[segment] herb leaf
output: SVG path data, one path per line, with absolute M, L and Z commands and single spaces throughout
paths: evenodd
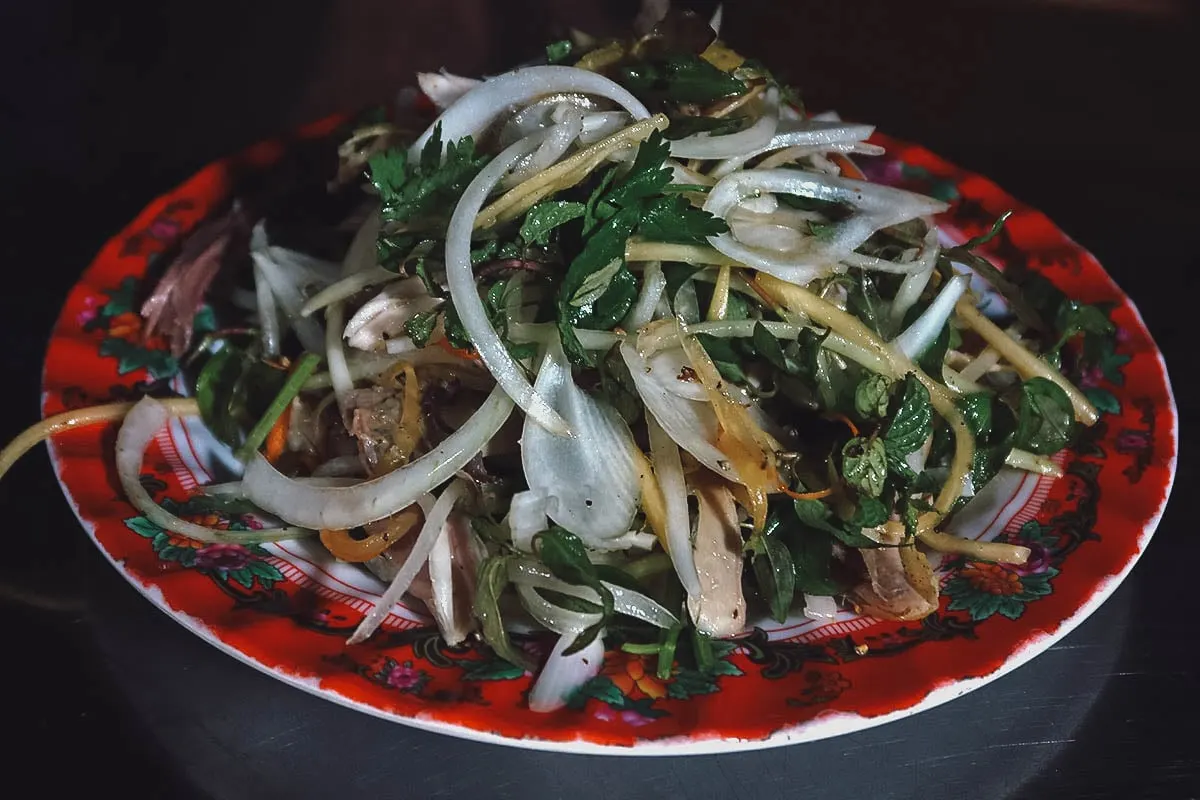
M 692 205 L 681 194 L 672 194 L 655 201 L 645 212 L 638 230 L 639 234 L 650 240 L 684 244 L 704 244 L 709 236 L 716 236 L 729 231 L 724 221 L 708 212 Z
M 1048 379 L 1037 377 L 1026 381 L 1022 386 L 1014 445 L 1040 455 L 1050 455 L 1058 452 L 1069 444 L 1075 434 L 1075 423 L 1073 407 L 1068 396 L 1058 385 Z
M 884 443 L 875 437 L 868 438 L 856 437 L 846 443 L 842 451 L 842 469 L 843 477 L 850 486 L 872 498 L 877 498 L 882 492 L 887 476 L 888 453 Z
M 528 211 L 519 232 L 522 239 L 529 244 L 547 244 L 552 230 L 568 222 L 584 216 L 586 210 L 583 203 L 566 201 L 550 201 L 537 204 Z
M 883 440 L 887 457 L 892 463 L 901 463 L 908 454 L 920 449 L 932 432 L 932 410 L 929 392 L 913 373 L 909 373 L 905 379 L 903 391 L 899 405 L 893 416 Z
M 472 136 L 446 144 L 444 155 L 440 124 L 426 144 L 416 164 L 410 163 L 406 150 L 393 149 L 371 156 L 368 162 L 371 181 L 379 192 L 382 203 L 382 216 L 385 223 L 401 223 L 418 217 L 449 213 L 468 184 L 489 160 L 489 156 L 476 153 Z
M 605 623 L 613 614 L 613 598 L 611 593 L 601 581 L 594 566 L 588 558 L 586 548 L 578 537 L 558 526 L 553 526 L 546 531 L 537 534 L 532 541 L 535 551 L 546 567 L 560 579 L 572 584 L 588 586 L 597 592 L 600 598 L 603 611 L 602 619 L 595 625 L 581 632 L 564 653 L 569 654 L 580 651 L 594 640 Z
M 787 546 L 774 534 L 765 532 L 757 538 L 757 551 L 753 558 L 753 568 L 760 592 L 768 604 L 772 618 L 779 622 L 785 622 L 794 599 L 796 576 L 792 556 Z
M 548 44 L 545 49 L 547 61 L 551 64 L 556 64 L 565 61 L 571 54 L 574 48 L 572 40 L 559 40 Z
M 530 670 L 534 667 L 527 655 L 513 644 L 504 625 L 499 606 L 499 599 L 508 583 L 507 564 L 510 557 L 496 556 L 488 559 L 480 566 L 477 581 L 477 590 L 473 608 L 475 616 L 480 620 L 481 632 L 486 642 L 499 657 L 525 670 Z
M 705 104 L 727 97 L 744 93 L 748 87 L 744 82 L 721 70 L 697 55 L 676 54 L 651 61 L 621 67 L 617 71 L 617 80 L 636 95 L 659 97 L 681 103 Z
M 878 374 L 871 374 L 858 384 L 855 393 L 855 409 L 859 415 L 866 419 L 879 419 L 886 416 L 890 401 L 890 388 L 892 382 L 885 376 Z M 887 441 L 885 437 L 885 446 Z
M 716 117 L 675 115 L 671 116 L 669 126 L 664 135 L 668 140 L 679 140 L 700 133 L 706 133 L 712 136 L 725 135 L 742 131 L 749 127 L 753 121 L 749 116 L 731 116 L 720 118 Z

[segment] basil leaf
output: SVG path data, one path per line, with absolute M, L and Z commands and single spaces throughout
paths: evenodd
M 1052 381 L 1041 377 L 1028 380 L 1022 386 L 1018 414 L 1017 428 L 1014 441 L 1015 446 L 1040 455 L 1051 455 L 1065 448 L 1074 437 L 1075 429 L 1074 411 L 1070 399 L 1062 389 Z
M 888 507 L 882 502 L 872 497 L 863 497 L 851 518 L 846 524 L 855 531 L 862 528 L 872 528 L 883 524 L 888 521 L 889 515 Z
M 828 506 L 820 500 L 810 499 L 799 499 L 794 501 L 793 506 L 796 516 L 803 525 L 840 537 L 843 533 L 843 529 L 838 525 L 831 522 L 832 513 Z
M 844 480 L 858 491 L 872 498 L 877 497 L 882 493 L 887 476 L 888 453 L 884 443 L 876 438 L 855 437 L 847 442 L 842 449 L 842 473 Z
M 513 644 L 504 625 L 499 606 L 499 599 L 508 584 L 507 564 L 510 557 L 496 556 L 487 559 L 480 565 L 477 580 L 476 595 L 473 606 L 474 615 L 480 622 L 481 635 L 496 655 L 514 665 L 528 671 L 533 670 L 533 664 L 527 655 Z
M 595 590 L 600 596 L 603 612 L 602 623 L 613 616 L 613 600 L 611 592 L 603 585 L 594 566 L 588 558 L 586 548 L 577 536 L 557 526 L 553 527 L 534 536 L 533 543 L 535 552 L 548 569 L 557 577 L 569 583 L 587 586 Z M 591 641 L 578 639 L 571 645 L 571 652 L 577 652 Z
M 537 204 L 528 211 L 519 232 L 522 239 L 529 244 L 548 244 L 550 233 L 557 227 L 584 216 L 586 212 L 584 203 L 564 201 L 550 201 Z
M 789 374 L 799 374 L 802 370 L 798 361 L 786 353 L 781 343 L 761 322 L 757 322 L 752 333 L 751 342 L 758 354 L 764 358 L 773 366 Z

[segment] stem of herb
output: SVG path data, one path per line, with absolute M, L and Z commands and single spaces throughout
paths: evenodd
M 660 643 L 658 651 L 658 661 L 656 671 L 656 677 L 660 680 L 666 680 L 670 678 L 674 663 L 678 640 L 682 628 L 682 624 L 676 624 L 660 634 Z
M 288 406 L 299 393 L 307 380 L 312 376 L 321 359 L 319 355 L 307 352 L 297 363 L 281 389 L 264 414 L 251 430 L 242 446 L 237 452 L 237 458 L 243 462 L 249 461 L 262 445 L 273 426 Z
M 660 653 L 662 646 L 658 643 L 632 643 L 628 642 L 621 645 L 621 650 L 628 653 L 636 655 L 656 655 Z

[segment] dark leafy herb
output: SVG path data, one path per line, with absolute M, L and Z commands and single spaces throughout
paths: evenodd
M 598 623 L 581 632 L 563 654 L 570 654 L 580 651 L 593 641 L 613 613 L 613 600 L 611 592 L 602 583 L 595 567 L 588 558 L 586 548 L 577 536 L 556 525 L 534 536 L 533 544 L 535 551 L 546 567 L 560 579 L 573 584 L 587 586 L 596 591 L 600 597 L 603 609 L 603 617 Z
M 795 590 L 802 593 L 823 596 L 829 596 L 845 591 L 846 587 L 833 577 L 831 568 L 833 561 L 833 538 L 798 528 L 788 530 L 787 541 L 795 572 Z
M 558 64 L 564 62 L 572 54 L 574 47 L 573 42 L 569 40 L 560 40 L 548 44 L 545 49 L 547 61 L 551 64 Z
M 640 146 L 628 173 L 604 197 L 605 202 L 620 208 L 627 208 L 642 200 L 661 194 L 662 190 L 670 183 L 673 173 L 665 164 L 670 152 L 670 145 L 660 132 L 655 131 Z
M 887 377 L 877 374 L 871 374 L 862 380 L 858 385 L 855 391 L 855 409 L 860 416 L 865 419 L 881 419 L 886 416 L 890 402 L 890 391 L 892 383 Z
M 860 501 L 847 525 L 855 532 L 862 528 L 872 528 L 883 524 L 888 521 L 889 513 L 888 507 L 878 499 L 871 497 L 863 497 Z
M 905 379 L 898 406 L 893 414 L 883 439 L 883 443 L 888 461 L 894 465 L 902 463 L 907 455 L 921 448 L 924 443 L 932 433 L 932 421 L 933 417 L 929 392 L 913 373 L 909 373 Z
M 743 355 L 736 351 L 732 340 L 702 333 L 695 336 L 713 361 L 723 378 L 734 383 L 742 384 L 746 382 L 746 376 L 742 366 Z
M 778 622 L 785 622 L 794 599 L 796 580 L 795 568 L 791 553 L 782 539 L 773 533 L 765 531 L 754 539 L 755 544 L 752 550 L 752 564 L 760 593 L 767 602 L 772 616 Z
M 613 346 L 597 364 L 600 381 L 597 393 L 615 409 L 627 423 L 632 425 L 640 419 L 643 413 L 643 405 L 628 367 L 620 353 L 619 346 Z
M 241 446 L 243 432 L 251 427 L 263 414 L 282 388 L 287 376 L 286 372 L 263 361 L 259 356 L 257 346 L 242 348 L 226 340 L 223 347 L 208 360 L 197 377 L 195 392 L 201 416 L 207 428 L 222 442 L 233 448 Z
M 483 637 L 496 655 L 512 664 L 525 670 L 533 670 L 533 664 L 527 655 L 513 644 L 504 625 L 499 606 L 499 599 L 508 584 L 507 567 L 510 556 L 494 556 L 484 561 L 480 566 L 478 574 L 476 595 L 473 608 L 475 616 L 479 619 Z
M 704 244 L 709 236 L 716 236 L 727 232 L 728 228 L 724 221 L 708 212 L 694 206 L 678 193 L 658 199 L 647 208 L 638 229 L 640 235 L 650 240 L 686 244 Z
M 623 66 L 617 70 L 617 81 L 640 97 L 669 100 L 680 103 L 707 104 L 723 98 L 741 94 L 747 90 L 746 83 L 719 69 L 697 55 L 671 55 L 651 61 Z
M 548 201 L 533 206 L 527 213 L 520 230 L 521 239 L 530 244 L 544 244 L 548 243 L 550 233 L 557 227 L 584 216 L 586 211 L 583 203 L 567 201 Z
M 759 321 L 753 329 L 751 341 L 758 354 L 764 358 L 774 367 L 788 374 L 798 374 L 802 373 L 802 367 L 796 357 L 786 352 L 780 341 Z
M 664 135 L 667 139 L 674 140 L 682 139 L 700 133 L 706 133 L 712 136 L 726 135 L 742 131 L 749 127 L 753 121 L 750 117 L 741 116 L 715 117 L 678 115 L 670 117 L 670 123 Z
M 1057 453 L 1069 444 L 1075 434 L 1075 423 L 1073 407 L 1067 394 L 1054 382 L 1044 378 L 1033 378 L 1022 384 L 1014 446 L 1037 454 L 1046 455 Z
M 844 480 L 856 490 L 873 498 L 880 497 L 887 477 L 888 463 L 888 452 L 883 441 L 873 437 L 868 438 L 856 437 L 848 441 L 842 449 L 842 472 Z
M 429 341 L 436 327 L 438 316 L 437 312 L 418 312 L 406 322 L 403 329 L 405 333 L 417 347 L 424 347 Z
M 446 215 L 452 210 L 463 190 L 490 158 L 476 153 L 473 139 L 469 137 L 444 145 L 439 124 L 424 147 L 416 163 L 411 163 L 406 150 L 392 149 L 371 156 L 368 162 L 371 181 L 379 192 L 382 203 L 382 215 L 385 223 L 402 223 L 420 217 Z
M 248 462 L 265 440 L 279 418 L 300 392 L 304 384 L 313 373 L 321 360 L 320 356 L 314 353 L 305 353 L 297 362 L 275 396 L 255 425 L 251 428 L 244 442 L 236 454 L 240 461 Z

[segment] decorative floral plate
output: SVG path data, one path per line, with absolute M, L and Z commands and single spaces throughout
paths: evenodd
M 1023 262 L 1081 301 L 1112 303 L 1119 336 L 1096 370 L 1084 376 L 1083 387 L 1103 416 L 1063 463 L 1067 475 L 1058 481 L 1012 472 L 991 483 L 961 535 L 1023 543 L 1035 553 L 1022 568 L 953 559 L 942 564 L 943 596 L 939 611 L 919 623 L 886 623 L 848 613 L 824 624 L 800 617 L 781 625 L 767 620 L 736 641 L 721 643 L 711 671 L 680 669 L 663 682 L 641 656 L 610 651 L 600 672 L 565 710 L 539 715 L 525 708 L 531 678 L 474 644 L 447 648 L 420 609 L 397 606 L 378 635 L 362 645 L 347 647 L 344 641 L 384 587 L 360 569 L 334 563 L 318 544 L 207 545 L 167 534 L 139 515 L 122 497 L 113 463 L 114 429 L 79 430 L 56 438 L 49 451 L 63 490 L 87 532 L 122 575 L 154 604 L 209 643 L 281 681 L 352 708 L 423 729 L 497 743 L 561 751 L 642 754 L 718 752 L 813 740 L 881 724 L 961 696 L 1026 662 L 1067 634 L 1103 602 L 1138 560 L 1160 518 L 1174 475 L 1177 444 L 1176 410 L 1163 361 L 1135 308 L 1094 259 L 1038 212 L 1019 203 L 989 181 L 959 169 L 923 149 L 877 135 L 889 154 L 868 167 L 872 178 L 951 202 L 940 224 L 959 241 L 984 231 L 1000 213 L 1017 211 L 985 252 L 1001 265 Z M 144 342 L 136 302 L 147 267 L 230 196 L 234 179 L 277 164 L 292 143 L 273 140 L 210 166 L 151 204 L 103 249 L 70 294 L 52 335 L 45 366 L 43 414 L 183 387 L 178 365 L 161 342 Z M 219 469 L 218 457 L 199 423 L 174 421 L 147 454 L 142 481 L 160 502 L 189 517 L 189 492 Z M 251 518 L 218 518 L 196 509 L 191 514 L 204 525 L 253 526 Z M 336 119 L 299 131 L 296 140 L 328 134 Z M 544 645 L 531 640 L 523 644 L 536 655 Z

